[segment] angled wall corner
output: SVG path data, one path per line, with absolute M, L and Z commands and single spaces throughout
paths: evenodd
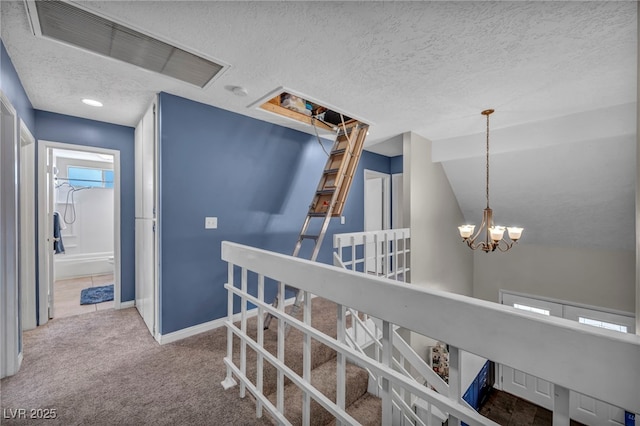
M 636 119 L 636 136 L 637 140 L 636 159 L 636 203 L 635 207 L 636 221 L 636 281 L 635 293 L 636 303 L 635 313 L 636 315 L 636 334 L 640 335 L 640 166 L 640 109 L 638 105 L 640 102 L 640 27 L 638 27 L 638 39 L 637 48 L 638 52 L 637 79 Z M 640 23 L 640 2 L 637 2 L 637 18 Z
M 404 207 L 405 214 L 404 221 L 411 229 L 412 236 L 411 247 L 412 283 L 428 287 L 470 296 L 473 292 L 473 253 L 461 242 L 456 227 L 464 222 L 464 217 L 441 164 L 432 162 L 432 141 L 410 132 L 403 135 L 403 151 L 404 185 L 405 202 Z

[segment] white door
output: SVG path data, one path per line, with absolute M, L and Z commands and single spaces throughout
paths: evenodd
M 503 364 L 501 377 L 503 390 L 534 403 L 547 409 L 553 410 L 553 384 L 539 378 L 504 365 Z M 527 298 L 510 294 L 503 294 L 502 303 L 519 309 L 544 315 L 562 317 L 562 305 L 557 303 Z
M 589 425 L 625 425 L 625 414 L 624 410 L 582 394 L 572 391 L 570 394 L 570 408 L 571 418 L 579 422 Z M 625 333 L 635 333 L 635 318 L 633 317 L 609 312 L 604 312 L 586 308 L 565 305 L 564 310 L 564 317 L 588 325 L 612 330 Z M 606 365 L 605 361 L 602 365 Z
M 575 306 L 564 303 L 541 300 L 529 297 L 505 293 L 501 296 L 503 304 L 544 315 L 556 316 L 580 322 L 589 325 L 614 330 L 621 332 L 635 333 L 635 320 L 634 316 L 601 311 L 596 309 Z M 525 399 L 553 411 L 553 384 L 538 378 L 506 366 L 501 366 L 502 370 L 503 390 Z M 570 418 L 584 424 L 596 426 L 613 425 L 624 426 L 624 410 L 570 390 Z
M 364 231 L 379 231 L 389 228 L 389 184 L 390 176 L 386 174 L 365 169 L 364 174 L 365 180 L 364 203 Z M 378 275 L 384 272 L 384 244 L 381 242 L 376 245 L 372 240 L 370 243 L 365 244 L 364 249 L 366 272 Z
M 158 283 L 157 260 L 156 198 L 156 145 L 156 129 L 155 102 L 145 114 L 136 128 L 135 138 L 136 142 L 136 251 L 136 306 L 151 333 L 155 338 L 158 311 L 157 306 L 157 293 Z

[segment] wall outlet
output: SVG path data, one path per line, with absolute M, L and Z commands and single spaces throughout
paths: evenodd
M 340 222 L 343 226 L 346 222 L 346 218 L 343 216 L 341 216 L 340 218 Z
M 218 223 L 217 224 L 218 220 L 217 217 L 205 217 L 205 229 L 217 229 Z

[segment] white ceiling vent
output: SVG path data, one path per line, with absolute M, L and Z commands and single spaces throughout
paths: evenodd
M 43 36 L 91 51 L 95 53 L 123 61 L 151 71 L 175 78 L 200 87 L 206 86 L 213 78 L 224 70 L 225 66 L 186 51 L 78 7 L 62 1 L 26 1 L 34 35 Z

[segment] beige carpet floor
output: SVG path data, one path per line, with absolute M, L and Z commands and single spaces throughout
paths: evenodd
M 24 360 L 19 374 L 0 381 L 0 401 L 3 415 L 0 421 L 3 425 L 22 424 L 75 425 L 238 425 L 271 424 L 269 419 L 255 419 L 255 403 L 250 397 L 240 400 L 237 387 L 224 391 L 220 384 L 224 377 L 223 358 L 226 352 L 224 328 L 194 336 L 175 343 L 159 346 L 150 335 L 136 310 L 132 308 L 118 311 L 108 310 L 52 320 L 46 325 L 24 333 Z M 24 408 L 28 417 L 31 409 L 55 409 L 57 418 L 53 420 L 9 419 L 11 410 Z

